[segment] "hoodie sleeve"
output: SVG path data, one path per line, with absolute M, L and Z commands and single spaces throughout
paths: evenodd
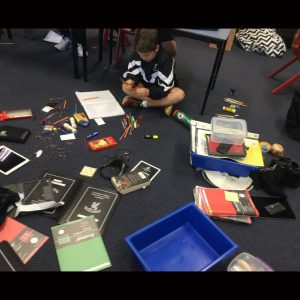
M 149 88 L 150 93 L 149 94 L 149 98 L 155 99 L 159 99 L 167 95 L 170 90 L 174 87 L 175 79 L 175 75 L 174 71 L 175 65 L 175 60 L 173 57 L 169 56 L 164 60 L 164 62 L 158 66 L 157 75 L 155 82 L 155 84 Z
M 136 83 L 139 83 L 139 75 L 141 71 L 141 61 L 137 54 L 135 52 L 131 57 L 128 63 L 127 68 L 123 74 L 121 79 L 125 81 L 130 79 L 132 80 Z

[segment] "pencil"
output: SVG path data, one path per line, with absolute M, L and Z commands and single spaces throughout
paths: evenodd
M 84 100 L 88 100 L 100 98 L 101 97 L 91 97 L 87 98 L 82 99 Z
M 64 120 L 68 119 L 70 117 L 65 117 L 53 123 L 53 125 L 55 125 L 63 121 Z

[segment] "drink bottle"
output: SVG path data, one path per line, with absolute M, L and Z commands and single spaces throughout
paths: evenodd
M 183 123 L 186 127 L 190 129 L 190 126 L 192 118 L 186 114 L 181 111 L 177 109 L 177 110 L 174 111 L 172 115 L 175 118 L 179 121 Z

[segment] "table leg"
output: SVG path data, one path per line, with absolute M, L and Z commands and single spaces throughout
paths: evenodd
M 7 28 L 7 34 L 9 39 L 12 39 L 12 33 L 10 28 Z
M 86 35 L 86 29 L 83 29 L 82 36 L 82 41 L 83 55 L 82 60 L 83 58 L 83 67 L 84 77 L 84 81 L 87 82 L 87 53 L 86 55 L 87 50 Z
M 72 50 L 73 62 L 74 72 L 74 76 L 77 80 L 79 77 L 78 64 L 78 60 L 77 45 L 77 41 L 75 37 L 75 35 L 73 31 L 73 30 L 71 31 L 72 35 Z
M 99 45 L 98 54 L 99 56 L 98 57 L 99 61 L 102 61 L 102 57 L 103 45 L 103 29 L 99 29 L 99 37 L 98 39 L 99 43 L 98 41 Z
M 218 46 L 218 51 L 216 61 L 217 59 L 217 64 L 212 85 L 212 87 L 211 89 L 213 90 L 215 85 L 219 70 L 221 65 L 222 59 L 224 54 L 227 41 L 224 41 L 216 46 Z
M 211 90 L 213 89 L 213 85 L 216 77 L 217 72 L 217 68 L 219 64 L 222 50 L 222 48 L 224 52 L 224 50 L 222 47 L 218 47 L 218 50 L 214 63 L 210 78 L 206 91 L 204 99 L 201 110 L 201 115 L 203 114 L 206 106 L 207 101 L 210 91 Z
M 112 64 L 112 60 L 113 44 L 113 30 L 114 29 L 110 28 L 110 32 L 109 47 L 109 66 L 113 65 Z

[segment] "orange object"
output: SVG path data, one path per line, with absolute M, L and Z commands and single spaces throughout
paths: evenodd
M 93 151 L 93 152 L 102 150 L 106 149 L 111 148 L 117 145 L 117 143 L 113 137 L 111 136 L 109 136 L 107 137 L 92 141 L 89 142 L 85 141 L 89 149 Z

